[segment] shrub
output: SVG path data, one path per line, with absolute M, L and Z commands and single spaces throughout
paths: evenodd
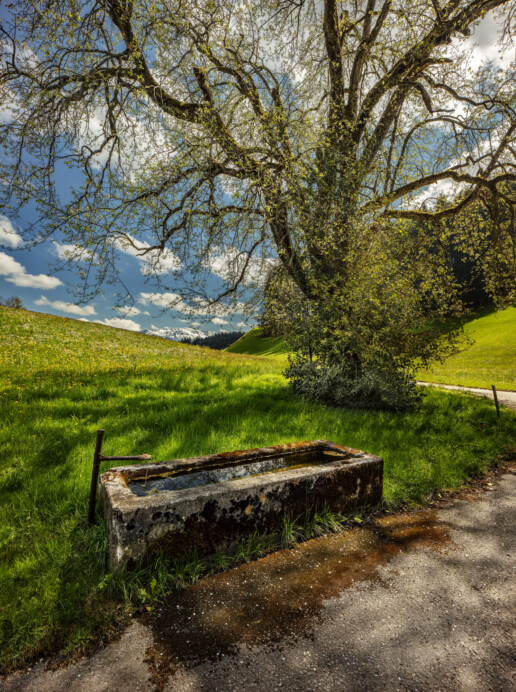
M 322 362 L 301 361 L 296 363 L 292 362 L 284 374 L 290 380 L 290 386 L 294 395 L 305 397 L 338 407 L 380 409 L 399 411 L 414 408 L 420 401 L 420 394 L 413 379 L 403 370 L 392 367 L 364 366 L 359 372 L 352 372 L 347 364 L 329 364 Z
M 23 309 L 23 304 L 20 298 L 16 296 L 5 299 L 0 297 L 0 306 L 6 307 L 10 308 Z

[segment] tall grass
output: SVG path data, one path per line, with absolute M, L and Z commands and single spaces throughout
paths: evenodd
M 6 667 L 48 651 L 80 651 L 105 637 L 124 615 L 123 589 L 130 598 L 136 576 L 122 575 L 116 590 L 110 590 L 105 565 L 105 537 L 100 506 L 97 511 L 97 526 L 89 527 L 85 521 L 96 428 L 105 428 L 105 455 L 151 453 L 154 461 L 303 440 L 326 438 L 385 457 L 385 501 L 390 504 L 422 502 L 429 493 L 460 485 L 467 477 L 481 472 L 502 448 L 516 439 L 516 415 L 506 410 L 498 423 L 492 403 L 456 393 L 429 391 L 419 412 L 400 414 L 335 410 L 290 398 L 281 373 L 281 362 L 220 353 L 96 325 L 22 311 L 0 309 L 1 348 L 0 359 L 0 663 Z M 261 550 L 260 544 L 247 550 Z

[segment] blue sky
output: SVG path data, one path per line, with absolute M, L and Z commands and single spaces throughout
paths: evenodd
M 72 269 L 55 271 L 56 262 L 67 250 L 67 246 L 55 240 L 48 240 L 32 248 L 26 247 L 23 238 L 23 226 L 34 220 L 27 209 L 18 219 L 0 213 L 0 297 L 19 296 L 27 309 L 51 314 L 90 320 L 134 330 L 163 330 L 164 336 L 169 329 L 177 330 L 191 328 L 207 333 L 225 330 L 247 329 L 252 322 L 239 313 L 211 318 L 202 313 L 192 316 L 182 311 L 182 303 L 177 303 L 177 309 L 163 311 L 163 307 L 176 301 L 173 291 L 158 293 L 148 280 L 146 263 L 131 253 L 121 252 L 119 267 L 122 279 L 129 287 L 134 297 L 134 306 L 116 309 L 115 288 L 104 286 L 105 291 L 86 304 L 78 304 L 76 294 L 79 281 L 78 274 Z M 167 282 L 173 286 L 173 272 L 167 275 Z
M 70 268 L 62 268 L 64 255 L 72 247 L 57 235 L 33 247 L 24 242 L 25 232 L 33 223 L 38 231 L 37 211 L 29 205 L 21 209 L 18 215 L 0 206 L 0 297 L 4 299 L 17 295 L 27 309 L 66 317 L 99 322 L 112 326 L 138 331 L 148 331 L 175 338 L 205 333 L 248 329 L 255 321 L 237 312 L 217 316 L 205 314 L 199 308 L 193 316 L 176 293 L 184 266 L 175 273 L 166 269 L 177 269 L 177 260 L 170 252 L 162 261 L 162 279 L 166 279 L 167 289 L 158 289 L 150 282 L 148 273 L 149 265 L 131 249 L 118 247 L 120 278 L 129 289 L 134 299 L 133 305 L 117 310 L 116 288 L 105 283 L 100 294 L 86 303 L 79 302 L 79 263 L 70 261 Z M 81 177 L 64 167 L 57 166 L 55 179 L 57 192 L 62 199 L 68 198 L 72 186 L 81 184 Z M 9 119 L 9 104 L 0 102 L 0 122 Z M 213 289 L 221 283 L 215 265 L 215 272 L 208 280 L 208 289 Z M 0 21 L 9 17 L 10 10 L 3 5 L 0 9 Z M 166 308 L 172 303 L 176 304 L 176 309 Z

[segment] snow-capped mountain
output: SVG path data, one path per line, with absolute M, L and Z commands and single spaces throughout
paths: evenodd
M 213 332 L 206 333 L 198 329 L 190 327 L 166 327 L 160 328 L 153 325 L 151 329 L 147 329 L 144 333 L 157 336 L 175 341 L 180 341 L 186 338 L 192 338 L 204 337 L 212 334 Z

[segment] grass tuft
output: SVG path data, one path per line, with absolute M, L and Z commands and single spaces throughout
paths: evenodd
M 299 517 L 295 520 L 288 511 L 283 517 L 280 533 L 281 541 L 281 546 L 286 547 L 298 543 L 302 536 L 302 526 L 298 523 Z

